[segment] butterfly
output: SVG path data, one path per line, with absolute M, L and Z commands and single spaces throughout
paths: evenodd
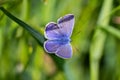
M 44 42 L 44 47 L 45 51 L 49 53 L 53 53 L 59 57 L 62 58 L 71 58 L 72 56 L 73 51 L 72 53 L 72 47 L 70 43 L 71 39 L 69 38 L 71 37 L 74 26 L 74 23 L 75 19 L 73 14 L 68 14 L 64 16 L 59 18 L 57 21 L 57 23 L 53 22 L 50 22 L 46 25 L 44 34 L 46 39 L 48 40 Z

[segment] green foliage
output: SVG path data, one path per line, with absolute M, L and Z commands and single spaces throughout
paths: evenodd
M 120 1 L 118 0 L 63 0 L 0 0 L 0 80 L 120 80 L 120 5 Z M 58 18 L 65 15 L 71 13 L 75 15 L 75 24 L 73 33 L 71 39 L 72 39 L 71 43 L 73 48 L 73 54 L 72 58 L 64 60 L 54 55 L 46 53 L 43 48 L 43 42 L 45 41 L 44 36 L 44 30 L 47 23 L 52 21 L 56 22 Z M 29 32 L 31 29 L 35 29 L 37 31 L 33 31 L 33 33 Z M 29 27 L 23 27 L 27 25 Z M 37 35 L 32 34 L 34 33 Z M 30 27 L 32 28 L 27 28 Z

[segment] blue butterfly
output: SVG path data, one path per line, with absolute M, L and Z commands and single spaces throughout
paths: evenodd
M 70 43 L 71 39 L 69 38 L 71 37 L 74 26 L 74 15 L 72 14 L 68 14 L 63 17 L 60 17 L 57 22 L 58 23 L 52 22 L 48 23 L 46 26 L 44 36 L 45 34 L 45 38 L 49 39 L 48 40 L 44 42 L 44 48 L 46 52 L 51 53 L 55 53 L 55 55 L 59 56 L 57 57 L 66 58 L 71 58 L 72 56 L 72 47 Z

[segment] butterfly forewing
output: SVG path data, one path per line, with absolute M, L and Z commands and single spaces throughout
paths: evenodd
M 58 19 L 58 26 L 61 27 L 61 31 L 63 31 L 61 33 L 69 37 L 71 36 L 73 30 L 74 24 L 74 15 L 70 14 L 67 15 Z
M 53 22 L 51 22 L 47 24 L 46 27 L 45 32 L 45 36 L 46 38 L 51 40 L 58 39 L 59 39 L 60 35 L 61 37 L 60 30 L 57 24 Z

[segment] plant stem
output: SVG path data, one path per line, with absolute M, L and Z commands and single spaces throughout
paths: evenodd
M 100 28 L 103 30 L 104 30 L 110 34 L 114 35 L 116 38 L 120 39 L 120 30 L 117 29 L 112 26 L 105 27 L 101 26 Z
M 103 51 L 104 46 L 106 38 L 106 33 L 102 30 L 98 28 L 97 28 L 94 35 L 93 36 L 93 40 L 91 44 L 90 51 L 90 68 L 91 76 L 91 80 L 99 80 L 99 62 L 101 58 Z M 99 16 L 97 24 L 103 26 L 107 27 L 106 26 L 108 25 L 110 18 L 110 16 L 108 16 L 111 10 L 112 6 L 112 4 L 113 0 L 104 0 L 102 8 Z

